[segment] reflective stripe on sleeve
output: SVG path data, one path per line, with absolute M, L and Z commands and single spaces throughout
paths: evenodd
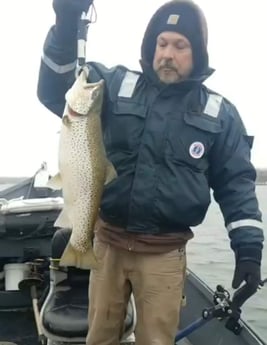
M 74 71 L 76 68 L 77 63 L 76 60 L 74 62 L 64 65 L 59 65 L 52 61 L 50 58 L 45 55 L 42 56 L 42 61 L 52 70 L 56 73 L 61 74 L 68 73 L 66 72 Z
M 236 221 L 228 224 L 226 228 L 227 228 L 228 232 L 230 232 L 238 228 L 249 226 L 256 227 L 262 229 L 262 222 L 258 221 L 259 220 L 249 219 L 244 219 Z

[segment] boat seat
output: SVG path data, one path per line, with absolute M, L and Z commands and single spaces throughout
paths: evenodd
M 80 269 L 73 267 L 59 267 L 59 260 L 70 237 L 70 230 L 66 229 L 58 229 L 55 233 L 52 239 L 50 273 L 50 290 L 41 310 L 41 320 L 45 335 L 50 339 L 60 340 L 70 342 L 70 339 L 77 341 L 85 340 L 88 330 L 88 305 L 90 301 L 88 299 L 88 288 L 90 271 Z M 125 321 L 125 337 L 132 333 L 136 318 L 133 298 L 132 296 L 128 306 L 127 314 Z
M 43 312 L 43 323 L 48 332 L 55 335 L 60 336 L 73 338 L 74 337 L 85 337 L 87 332 L 88 324 L 87 318 L 88 298 L 87 289 L 88 291 L 88 281 L 87 277 L 75 282 L 70 281 L 68 274 L 68 279 L 58 284 L 56 288 L 49 297 L 50 297 Z

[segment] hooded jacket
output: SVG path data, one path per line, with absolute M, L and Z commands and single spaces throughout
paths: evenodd
M 202 222 L 210 204 L 210 189 L 214 190 L 214 197 L 220 206 L 231 241 L 232 249 L 244 246 L 262 248 L 263 236 L 261 215 L 255 193 L 255 184 L 256 172 L 250 160 L 250 154 L 253 138 L 248 136 L 238 112 L 232 103 L 219 94 L 205 87 L 203 83 L 213 71 L 208 64 L 207 39 L 207 25 L 203 13 L 193 2 L 177 0 L 163 5 L 154 15 L 148 24 L 141 47 L 141 60 L 142 72 L 132 71 L 123 66 L 116 66 L 110 69 L 96 62 L 89 62 L 91 82 L 105 79 L 105 100 L 102 114 L 103 134 L 108 157 L 117 170 L 118 177 L 105 187 L 100 209 L 102 218 L 111 224 L 123 227 L 129 232 L 136 233 L 162 234 L 168 232 L 183 231 Z M 152 67 L 158 24 L 158 20 L 176 3 L 194 16 L 200 39 L 193 43 L 194 71 L 189 79 L 178 83 L 167 85 L 160 83 Z M 64 95 L 73 82 L 76 63 L 76 42 L 62 41 L 60 29 L 56 25 L 51 28 L 45 41 L 38 82 L 38 96 L 41 103 L 58 116 L 62 115 L 64 104 Z

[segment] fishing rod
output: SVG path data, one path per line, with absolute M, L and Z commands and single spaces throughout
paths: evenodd
M 78 75 L 80 70 L 86 63 L 86 51 L 87 37 L 89 25 L 96 22 L 97 15 L 93 1 L 90 2 L 89 8 L 87 13 L 83 11 L 78 21 L 77 43 L 77 67 L 76 76 Z
M 216 318 L 221 320 L 226 319 L 225 327 L 232 332 L 238 336 L 241 332 L 243 327 L 240 323 L 241 311 L 241 307 L 247 299 L 253 295 L 253 294 L 267 283 L 267 278 L 260 282 L 257 290 L 256 290 L 248 284 L 244 285 L 234 293 L 232 301 L 229 292 L 221 285 L 217 285 L 216 290 L 214 293 L 213 298 L 214 306 L 210 308 L 207 308 L 202 311 L 202 316 L 184 329 L 180 331 L 176 334 L 175 340 L 175 344 L 182 339 L 186 337 L 196 330 L 204 325 L 211 320 Z

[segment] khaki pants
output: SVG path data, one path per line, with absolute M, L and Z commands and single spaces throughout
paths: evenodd
M 186 261 L 185 250 L 181 249 L 162 254 L 149 254 L 137 253 L 119 249 L 98 241 L 95 244 L 95 251 L 100 263 L 100 269 L 91 271 L 89 293 L 89 330 L 86 345 L 118 345 L 123 331 L 124 319 L 130 295 L 132 291 L 136 302 L 137 324 L 135 333 L 136 345 L 174 345 L 174 338 L 177 331 L 184 283 Z

